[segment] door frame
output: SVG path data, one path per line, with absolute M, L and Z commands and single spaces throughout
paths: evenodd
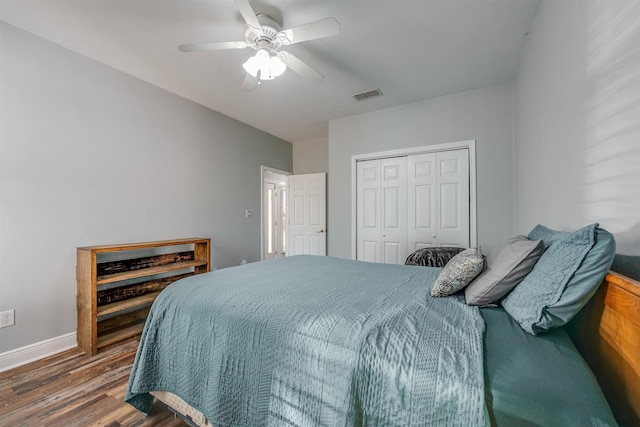
M 356 166 L 358 161 L 379 159 L 405 156 L 443 151 L 450 151 L 460 149 L 469 149 L 469 174 L 470 210 L 469 214 L 470 228 L 470 246 L 474 247 L 478 245 L 477 232 L 477 198 L 476 175 L 476 140 L 463 141 L 402 149 L 371 153 L 353 155 L 351 158 L 351 225 L 352 234 L 351 245 L 351 258 L 356 260 L 357 248 L 357 173 Z
M 288 176 L 293 174 L 292 172 L 286 171 L 271 167 L 263 165 L 261 165 L 260 170 L 260 236 L 260 259 L 263 260 L 265 259 L 264 241 L 265 236 L 264 223 L 265 218 L 264 205 L 264 183 L 267 173 L 275 173 L 275 174 Z

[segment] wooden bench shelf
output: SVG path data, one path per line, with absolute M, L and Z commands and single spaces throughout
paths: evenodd
M 160 292 L 153 292 L 144 295 L 109 304 L 97 307 L 97 316 L 99 317 L 113 314 L 138 308 L 146 307 L 152 303 Z
M 96 355 L 99 349 L 142 332 L 149 307 L 164 288 L 174 281 L 191 275 L 204 273 L 210 271 L 210 239 L 202 238 L 192 238 L 129 244 L 83 247 L 77 248 L 77 281 L 78 285 L 77 302 L 78 320 L 77 339 L 79 348 L 91 355 Z M 185 245 L 192 249 L 185 250 Z
M 206 265 L 209 261 L 199 260 L 194 261 L 180 262 L 162 266 L 149 268 L 138 270 L 118 273 L 97 277 L 96 284 L 99 285 L 136 278 L 145 277 L 153 275 L 185 269 L 193 267 L 198 267 Z
M 130 337 L 135 336 L 139 334 L 143 331 L 145 323 L 144 321 L 138 321 L 124 328 L 120 329 L 116 331 L 106 333 L 100 336 L 97 341 L 97 345 L 98 349 L 102 348 L 120 341 Z

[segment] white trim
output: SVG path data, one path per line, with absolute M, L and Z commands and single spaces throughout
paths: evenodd
M 0 353 L 0 372 L 6 371 L 13 368 L 68 350 L 77 347 L 76 332 L 70 332 L 70 333 L 35 343 L 22 347 L 2 353 Z
M 358 161 L 405 156 L 443 151 L 449 151 L 459 149 L 469 149 L 470 211 L 470 246 L 474 247 L 478 245 L 477 232 L 477 188 L 476 165 L 476 141 L 473 140 L 430 145 L 426 146 L 372 153 L 353 155 L 351 159 L 351 214 L 352 224 L 351 255 L 352 259 L 356 259 L 357 232 L 356 215 L 357 192 L 356 185 L 356 165 Z
M 267 166 L 261 165 L 260 170 L 261 170 L 260 177 L 260 254 L 261 260 L 264 260 L 264 214 L 263 210 L 264 198 L 264 188 L 265 172 L 269 172 L 277 174 L 282 175 L 288 176 L 294 174 L 291 172 L 278 169 Z

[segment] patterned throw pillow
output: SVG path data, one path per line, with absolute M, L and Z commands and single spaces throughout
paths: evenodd
M 480 274 L 484 265 L 484 258 L 479 247 L 465 250 L 454 256 L 444 268 L 436 280 L 431 291 L 431 295 L 435 297 L 442 297 L 451 295 L 464 288 L 476 277 Z
M 417 250 L 408 256 L 405 262 L 405 265 L 411 265 L 431 267 L 443 267 L 456 255 L 466 249 L 457 247 L 428 247 L 426 248 L 422 248 Z

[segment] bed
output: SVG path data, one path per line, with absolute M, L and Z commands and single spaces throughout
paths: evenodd
M 147 320 L 129 382 L 125 400 L 147 414 L 155 396 L 198 426 L 286 425 L 299 426 L 332 425 L 444 425 L 449 426 L 618 425 L 598 381 L 570 338 L 568 326 L 533 335 L 525 330 L 505 309 L 468 306 L 461 291 L 445 298 L 428 297 L 428 290 L 447 269 L 440 268 L 374 264 L 328 257 L 296 256 L 215 271 L 177 281 L 159 295 Z M 639 350 L 610 335 L 596 334 L 618 344 L 614 352 L 631 366 L 621 381 L 628 385 L 614 397 L 625 402 L 617 419 L 622 425 L 638 416 L 637 385 Z M 578 327 L 577 345 L 593 345 L 597 340 Z M 639 303 L 640 292 L 623 294 L 624 305 Z M 637 283 L 622 277 L 618 281 L 636 291 Z M 594 350 L 592 363 L 608 363 Z M 630 334 L 638 332 L 637 319 L 631 319 Z M 591 307 L 580 312 L 595 313 Z

